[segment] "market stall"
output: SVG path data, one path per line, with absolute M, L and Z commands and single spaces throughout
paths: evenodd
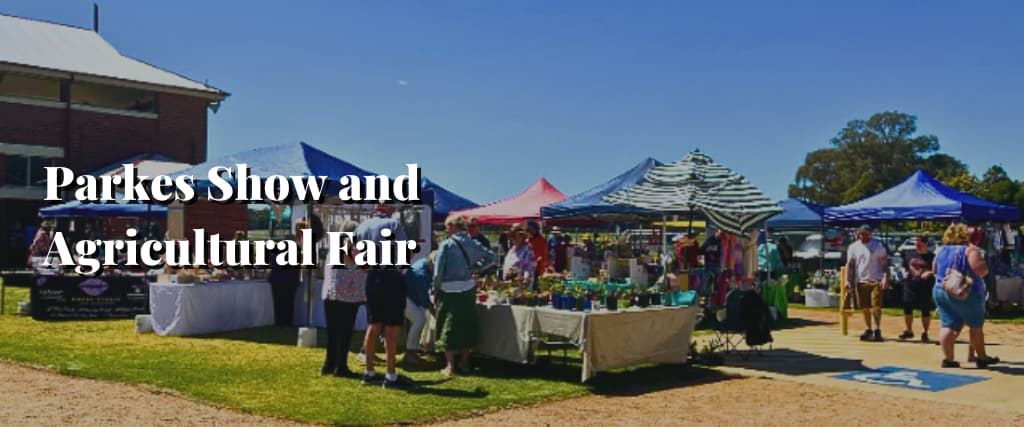
M 149 295 L 149 307 L 152 317 L 152 326 L 157 335 L 187 336 L 200 335 L 270 325 L 274 324 L 274 311 L 270 285 L 264 281 L 253 281 L 231 280 L 189 284 L 164 282 L 151 284 Z
M 661 212 L 664 221 L 671 213 L 692 216 L 699 214 L 708 218 L 721 230 L 732 236 L 739 236 L 744 242 L 748 240 L 747 232 L 783 210 L 740 175 L 713 160 L 703 152 L 695 151 L 678 161 L 651 168 L 640 183 L 603 197 L 606 202 Z M 712 283 L 716 289 L 720 280 L 731 276 L 737 278 L 726 287 L 736 286 L 753 276 L 757 265 L 751 265 L 752 255 L 748 252 L 757 246 L 737 241 L 735 247 L 728 243 L 733 259 L 742 259 L 746 261 L 732 267 L 733 274 L 716 275 Z M 668 254 L 667 240 L 663 237 L 662 254 Z M 727 257 L 722 257 L 723 267 L 731 260 Z M 668 257 L 662 256 L 662 263 L 667 265 Z
M 536 348 L 537 337 L 548 335 L 563 337 L 580 348 L 583 362 L 581 381 L 585 382 L 597 372 L 628 367 L 646 363 L 686 363 L 689 355 L 689 345 L 698 310 L 696 306 L 677 307 L 657 306 L 619 310 L 607 310 L 578 311 L 557 309 L 551 306 L 535 307 L 508 305 L 489 305 L 479 304 L 478 309 L 481 330 L 480 341 L 477 350 L 480 354 L 517 363 L 527 363 Z
M 433 212 L 432 217 L 432 222 L 443 222 L 450 212 L 455 211 L 468 209 L 477 207 L 477 204 L 452 192 L 428 179 L 424 176 L 421 180 L 421 189 L 425 200 L 432 199 Z
M 1020 221 L 1020 212 L 1017 207 L 997 204 L 956 190 L 936 180 L 923 171 L 919 169 L 902 182 L 873 196 L 845 205 L 825 209 L 824 218 L 827 223 L 847 225 L 867 224 L 879 224 L 893 221 L 924 220 L 959 221 L 976 224 L 986 224 L 990 230 L 996 230 L 1003 227 L 997 227 L 992 223 L 1015 223 Z M 1005 265 L 990 252 L 988 258 L 990 270 L 997 274 L 1002 273 L 1007 274 L 1006 278 L 1020 277 L 1019 270 Z M 989 290 L 991 295 L 998 294 L 997 278 L 993 275 Z
M 564 200 L 566 196 L 545 179 L 541 178 L 518 194 L 510 198 L 494 202 L 474 208 L 455 211 L 451 214 L 476 217 L 481 224 L 509 224 L 518 223 L 528 220 L 541 218 L 541 207 Z

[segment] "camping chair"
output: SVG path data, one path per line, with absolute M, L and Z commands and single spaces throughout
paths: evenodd
M 722 349 L 723 353 L 728 354 L 735 352 L 744 360 L 755 354 L 761 357 L 766 345 L 770 351 L 772 346 L 770 314 L 767 305 L 755 290 L 743 290 L 738 288 L 730 291 L 726 298 L 725 319 L 720 322 L 715 330 L 715 335 L 712 339 L 712 346 Z M 750 335 L 751 331 L 759 332 L 762 336 Z M 740 351 L 740 345 L 745 345 L 748 351 Z
M 738 289 L 731 289 L 726 296 L 725 313 L 724 319 L 720 317 L 715 329 L 715 334 L 711 341 L 712 347 L 722 349 L 723 353 L 728 354 L 738 349 L 739 345 L 743 343 L 745 332 L 744 324 L 742 320 L 742 313 L 741 306 L 743 293 Z

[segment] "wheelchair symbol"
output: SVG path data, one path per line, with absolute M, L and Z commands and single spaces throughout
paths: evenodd
M 868 383 L 895 386 L 900 386 L 917 389 L 926 390 L 932 388 L 926 384 L 917 376 L 917 372 L 909 371 L 896 371 L 892 372 L 864 373 L 853 376 L 854 380 Z

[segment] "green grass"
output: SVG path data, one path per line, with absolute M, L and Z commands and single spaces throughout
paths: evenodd
M 29 299 L 27 288 L 7 288 L 6 314 L 0 317 L 0 359 L 47 367 L 63 374 L 129 383 L 146 384 L 179 391 L 190 397 L 250 413 L 325 424 L 377 424 L 441 419 L 476 411 L 554 400 L 594 393 L 625 393 L 680 385 L 718 374 L 697 367 L 647 366 L 601 374 L 585 385 L 579 383 L 579 353 L 573 353 L 569 367 L 557 362 L 539 366 L 524 366 L 481 360 L 479 373 L 444 381 L 436 369 L 405 373 L 423 384 L 418 391 L 408 393 L 361 386 L 357 380 L 319 377 L 323 349 L 296 348 L 294 328 L 260 328 L 201 338 L 158 337 L 152 334 L 135 335 L 133 320 L 38 322 L 28 317 L 13 315 L 17 301 Z M 353 357 L 349 366 L 359 366 Z

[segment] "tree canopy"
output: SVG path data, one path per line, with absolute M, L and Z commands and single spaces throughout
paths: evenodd
M 830 140 L 830 147 L 817 150 L 808 154 L 803 165 L 797 170 L 794 184 L 789 186 L 789 196 L 828 206 L 851 203 L 877 193 L 902 181 L 916 170 L 921 169 L 953 188 L 996 203 L 1019 206 L 1024 211 L 1024 183 L 1010 178 L 1002 165 L 993 165 L 979 178 L 971 174 L 963 162 L 941 151 L 937 136 L 917 133 L 916 116 L 895 111 L 874 114 L 867 120 L 852 120 Z
M 866 120 L 852 120 L 830 142 L 830 147 L 814 151 L 808 154 L 803 165 L 797 170 L 795 183 L 790 186 L 788 195 L 821 204 L 831 206 L 849 203 L 877 193 L 898 183 L 919 168 L 941 180 L 951 179 L 969 173 L 966 165 L 951 156 L 939 152 L 940 146 L 937 136 L 926 134 L 918 134 L 915 116 L 895 111 L 876 113 Z

